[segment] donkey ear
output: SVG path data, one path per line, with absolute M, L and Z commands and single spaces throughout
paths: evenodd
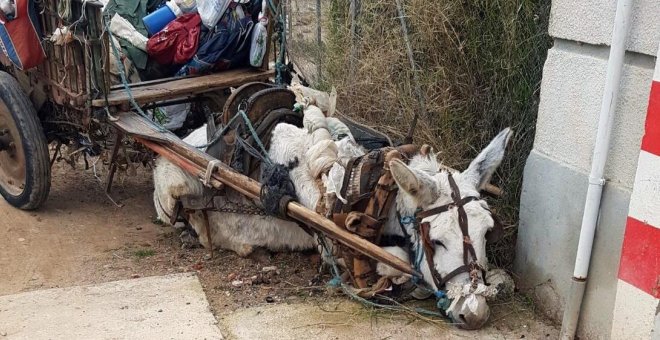
M 389 162 L 391 174 L 399 188 L 411 196 L 416 200 L 418 205 L 431 204 L 434 199 L 434 190 L 435 186 L 432 178 L 425 174 L 416 171 L 410 168 L 399 159 L 395 159 Z
M 482 150 L 478 156 L 473 160 L 467 170 L 463 172 L 464 178 L 474 184 L 477 189 L 481 189 L 488 183 L 489 183 L 493 174 L 502 161 L 509 140 L 512 133 L 511 128 L 506 128 L 495 137 L 486 148 Z

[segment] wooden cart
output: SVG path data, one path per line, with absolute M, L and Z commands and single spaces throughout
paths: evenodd
M 74 41 L 61 46 L 51 44 L 49 35 L 57 28 L 71 23 L 63 22 L 56 13 L 57 0 L 45 0 L 38 4 L 47 60 L 39 67 L 25 72 L 17 69 L 0 53 L 0 194 L 13 206 L 25 210 L 38 209 L 47 198 L 50 186 L 50 170 L 52 163 L 49 152 L 49 143 L 80 143 L 82 137 L 88 143 L 93 136 L 99 147 L 110 146 L 112 156 L 109 184 L 115 169 L 114 159 L 124 134 L 201 179 L 214 158 L 184 143 L 175 135 L 158 128 L 147 118 L 134 112 L 139 108 L 150 108 L 184 102 L 206 101 L 223 108 L 228 95 L 228 89 L 254 82 L 267 82 L 274 77 L 274 71 L 268 67 L 268 60 L 259 68 L 243 68 L 204 76 L 162 79 L 126 85 L 111 86 L 109 67 L 110 49 L 108 33 L 104 33 L 102 4 L 94 0 L 82 2 L 72 0 L 72 17 L 85 19 L 74 25 Z M 289 202 L 287 212 L 288 216 L 304 223 L 357 251 L 413 275 L 412 267 L 369 242 L 336 226 L 333 222 L 295 202 Z M 260 191 L 260 183 L 238 173 L 225 164 L 218 164 L 210 177 L 210 184 L 217 188 L 230 187 L 248 197 L 258 199 Z M 269 27 L 269 37 L 274 30 Z

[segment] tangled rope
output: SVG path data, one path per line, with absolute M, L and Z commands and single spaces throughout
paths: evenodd
M 318 233 L 318 241 L 324 253 L 327 254 L 326 258 L 330 261 L 332 278 L 328 281 L 327 285 L 331 287 L 338 288 L 347 296 L 365 306 L 369 307 L 398 312 L 408 312 L 412 311 L 419 314 L 441 318 L 446 318 L 444 314 L 419 307 L 412 309 L 406 307 L 399 304 L 384 304 L 375 302 L 364 298 L 358 295 L 353 287 L 348 285 L 343 282 L 335 256 L 330 250 L 324 235 Z M 397 302 L 390 298 L 382 296 L 376 296 L 390 301 Z

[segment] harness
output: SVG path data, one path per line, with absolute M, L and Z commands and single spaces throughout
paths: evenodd
M 476 253 L 469 235 L 469 228 L 467 216 L 464 206 L 469 203 L 481 199 L 475 196 L 467 196 L 462 198 L 460 191 L 450 171 L 448 175 L 448 180 L 452 191 L 451 195 L 453 202 L 437 207 L 416 213 L 415 218 L 420 227 L 418 231 L 427 262 L 437 289 L 441 288 L 451 279 L 462 273 L 469 273 L 472 285 L 475 289 L 481 272 L 484 283 L 486 283 L 485 269 L 478 264 Z M 432 216 L 441 214 L 449 211 L 454 208 L 457 209 L 459 226 L 463 237 L 463 265 L 455 269 L 445 276 L 443 278 L 433 264 L 433 258 L 435 251 L 429 235 L 430 227 L 430 222 L 422 222 L 423 219 Z
M 471 282 L 471 289 L 474 290 L 478 287 L 479 273 L 481 275 L 484 285 L 488 285 L 486 278 L 486 271 L 477 261 L 476 253 L 469 234 L 469 227 L 467 215 L 464 208 L 465 205 L 471 202 L 480 200 L 480 198 L 475 196 L 470 196 L 462 197 L 459 189 L 450 171 L 448 172 L 448 179 L 452 192 L 451 194 L 452 202 L 441 206 L 417 212 L 413 217 L 409 216 L 403 217 L 397 214 L 404 235 L 408 235 L 404 226 L 413 223 L 418 233 L 423 253 L 432 276 L 433 281 L 436 287 L 435 295 L 439 298 L 447 297 L 441 289 L 448 281 L 462 273 L 469 273 Z M 454 208 L 457 210 L 459 226 L 463 237 L 463 265 L 453 270 L 444 277 L 438 272 L 434 265 L 433 260 L 435 252 L 434 246 L 429 234 L 430 230 L 430 222 L 422 222 L 425 218 L 441 214 L 449 211 Z M 503 233 L 503 226 L 500 220 L 492 211 L 488 210 L 494 222 L 494 226 L 486 234 L 486 238 L 487 242 L 494 242 L 498 240 Z M 414 254 L 410 251 L 411 258 L 415 258 L 415 265 L 420 266 L 422 253 Z
M 394 148 L 388 147 L 374 150 L 362 156 L 351 159 L 348 163 L 340 195 L 346 198 L 346 203 L 336 199 L 334 206 L 327 215 L 339 226 L 375 244 L 381 245 L 382 243 L 401 242 L 393 239 L 382 240 L 382 228 L 394 203 L 398 188 L 389 170 L 389 162 L 394 159 L 407 159 L 416 148 L 410 144 L 402 147 Z M 355 287 L 362 289 L 372 288 L 366 295 L 384 291 L 386 288 L 376 275 L 375 264 L 372 260 L 362 254 L 357 253 L 338 244 L 339 256 L 343 258 Z M 317 212 L 322 213 L 317 206 Z

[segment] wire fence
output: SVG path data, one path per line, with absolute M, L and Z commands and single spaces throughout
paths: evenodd
M 532 148 L 542 69 L 551 40 L 547 33 L 550 1 L 504 0 L 500 1 L 350 0 L 287 0 L 290 57 L 302 77 L 314 87 L 327 91 L 334 86 L 338 92 L 338 110 L 347 116 L 387 134 L 395 140 L 404 141 L 416 115 L 420 120 L 413 134 L 415 144 L 426 143 L 433 146 L 445 164 L 463 170 L 480 150 L 502 129 L 510 125 L 515 131 L 507 156 L 494 178 L 494 183 L 504 189 L 504 195 L 490 202 L 508 225 L 506 237 L 489 251 L 491 261 L 505 268 L 512 264 L 523 170 L 526 158 Z

